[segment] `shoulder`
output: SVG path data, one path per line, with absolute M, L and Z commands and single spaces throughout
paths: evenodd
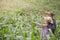
M 46 21 L 48 22 L 52 22 L 52 18 L 50 17 L 46 17 Z
M 45 20 L 51 20 L 53 18 L 49 17 L 44 17 Z
M 48 20 L 49 20 L 53 19 L 50 17 L 45 18 Z

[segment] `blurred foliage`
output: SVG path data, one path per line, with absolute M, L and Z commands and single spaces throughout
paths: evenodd
M 44 12 L 46 10 L 50 10 L 54 12 L 58 23 L 57 24 L 57 28 L 55 33 L 55 37 L 51 37 L 50 40 L 60 40 L 60 22 L 58 22 L 60 19 L 59 15 L 60 17 L 60 0 L 0 0 L 0 39 L 5 40 L 41 40 L 41 31 L 42 29 L 41 28 L 37 28 L 35 24 L 31 23 L 34 22 L 38 22 L 43 24 L 44 22 L 43 18 L 44 19 L 43 15 L 45 15 Z
M 16 11 L 14 12 L 14 11 L 2 11 L 0 12 L 1 15 L 0 15 L 0 29 L 1 31 L 0 31 L 0 36 L 3 40 L 41 40 L 41 28 L 37 28 L 36 25 L 31 22 L 39 22 L 43 24 L 44 22 L 43 22 L 44 20 L 43 20 L 43 17 L 37 16 L 37 14 L 34 14 L 34 15 L 27 15 L 20 11 Z M 57 40 L 58 39 L 58 40 L 60 39 L 60 36 L 59 35 L 60 35 L 60 29 L 59 28 L 60 28 L 60 22 L 57 21 L 58 22 L 57 24 L 57 29 L 56 28 L 55 37 L 51 37 L 51 39 L 50 40 Z M 58 18 L 60 18 L 59 16 Z M 22 13 L 22 14 L 21 13 Z M 23 14 L 23 15 L 22 14 Z

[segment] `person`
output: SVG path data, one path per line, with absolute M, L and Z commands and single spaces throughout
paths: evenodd
M 47 14 L 46 12 L 47 17 L 46 15 L 46 17 L 48 26 L 47 26 L 50 32 L 50 30 L 51 30 L 53 34 L 54 34 L 54 33 L 56 29 L 56 21 L 54 15 L 54 13 L 53 12 L 49 12 L 49 9 Z
M 35 24 L 42 28 L 42 40 L 49 40 L 50 38 L 50 33 L 53 34 L 56 28 L 56 22 L 54 18 L 54 14 L 48 10 L 46 11 L 45 12 L 46 16 L 44 17 L 45 23 L 43 24 L 39 24 L 41 23 L 34 22 Z

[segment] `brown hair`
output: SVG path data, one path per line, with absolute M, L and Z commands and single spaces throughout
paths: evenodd
M 54 13 L 52 11 L 48 10 L 46 10 L 46 14 L 47 13 L 49 12 L 49 16 L 50 14 L 53 19 L 54 17 Z
M 54 17 L 54 13 L 52 11 L 51 14 L 52 20 Z

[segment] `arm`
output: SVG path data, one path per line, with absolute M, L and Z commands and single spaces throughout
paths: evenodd
M 42 28 L 42 24 L 38 23 L 39 22 L 34 22 L 34 24 L 37 24 L 35 25 Z
M 35 25 L 41 28 L 42 28 L 48 25 L 49 24 L 44 23 L 46 24 L 41 24 L 37 22 L 32 22 L 35 24 L 37 24 Z
M 46 18 L 45 20 L 45 24 L 41 24 L 37 22 L 35 22 L 33 23 L 40 27 L 47 27 L 48 26 L 48 22 L 50 22 L 50 18 Z

